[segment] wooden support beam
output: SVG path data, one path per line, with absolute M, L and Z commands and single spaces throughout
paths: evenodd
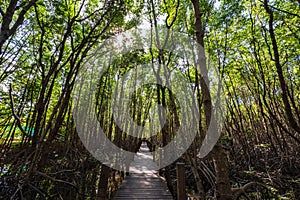
M 186 200 L 187 198 L 185 190 L 186 186 L 185 179 L 185 164 L 183 163 L 177 163 L 176 166 L 177 182 L 177 200 Z
M 155 143 L 152 147 L 152 148 L 153 161 L 155 161 L 156 157 L 155 159 L 155 154 L 156 146 Z
M 162 148 L 159 148 L 159 168 L 161 168 L 162 164 L 163 155 L 162 154 Z

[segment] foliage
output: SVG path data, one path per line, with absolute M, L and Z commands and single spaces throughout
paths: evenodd
M 0 198 L 11 198 L 41 199 L 66 198 L 81 199 L 85 198 L 95 199 L 101 173 L 101 163 L 94 160 L 84 148 L 77 135 L 72 115 L 72 109 L 75 103 L 71 101 L 74 84 L 85 61 L 98 46 L 108 38 L 130 29 L 145 26 L 147 22 L 155 32 L 155 26 L 162 26 L 195 38 L 197 33 L 194 24 L 195 12 L 192 1 L 186 0 L 141 1 L 133 0 L 111 0 L 107 1 L 85 0 L 78 1 L 72 0 L 59 1 L 55 0 L 11 0 L 1 2 L 0 7 L 0 144 Z M 295 199 L 299 194 L 299 177 L 300 163 L 299 159 L 300 109 L 300 34 L 299 30 L 300 18 L 300 6 L 298 1 L 262 0 L 232 0 L 199 0 L 202 29 L 207 60 L 217 66 L 227 99 L 224 128 L 220 141 L 229 164 L 228 168 L 232 185 L 236 187 L 249 181 L 262 182 L 266 187 L 257 187 L 247 193 L 239 193 L 242 198 L 260 199 L 264 197 L 263 191 L 280 199 Z M 120 130 L 114 122 L 110 102 L 113 88 L 122 80 L 117 78 L 141 64 L 151 64 L 154 60 L 168 63 L 170 68 L 180 71 L 189 80 L 198 98 L 198 103 L 201 107 L 200 114 L 201 125 L 196 140 L 187 153 L 180 158 L 190 166 L 187 171 L 189 191 L 198 191 L 201 185 L 206 196 L 217 196 L 216 175 L 217 171 L 210 156 L 202 160 L 197 157 L 195 152 L 199 149 L 206 128 L 203 101 L 204 96 L 199 83 L 203 75 L 189 63 L 184 63 L 180 57 L 157 48 L 146 51 L 131 52 L 113 61 L 98 80 L 93 80 L 97 85 L 95 96 L 97 107 L 96 113 L 108 137 L 116 144 L 125 149 L 135 151 L 139 142 L 137 138 L 129 137 L 125 131 Z M 160 147 L 166 145 L 176 134 L 180 119 L 180 106 L 170 90 L 161 86 L 146 85 L 137 89 L 131 97 L 131 107 L 128 112 L 137 123 L 151 129 L 149 119 L 153 113 L 150 106 L 159 103 L 166 107 L 168 122 L 157 135 L 147 138 Z M 164 169 L 169 187 L 174 187 L 173 165 Z M 112 172 L 111 177 L 115 175 L 122 172 Z M 210 95 L 218 95 L 213 90 Z M 116 184 L 112 178 L 112 184 Z

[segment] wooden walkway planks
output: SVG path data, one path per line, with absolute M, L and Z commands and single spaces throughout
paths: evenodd
M 116 194 L 113 199 L 114 200 L 128 199 L 133 200 L 149 199 L 156 200 L 172 200 L 173 198 L 168 189 L 166 185 L 158 175 L 157 176 L 158 172 L 154 169 L 156 169 L 156 163 L 152 159 L 152 155 L 149 151 L 145 144 L 142 144 L 140 151 L 136 155 L 133 162 L 132 162 L 129 170 L 130 174 L 125 180 Z

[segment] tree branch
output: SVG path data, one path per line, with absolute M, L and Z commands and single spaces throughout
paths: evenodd
M 22 26 L 24 19 L 24 17 L 28 10 L 35 4 L 37 0 L 32 0 L 34 1 L 30 1 L 21 11 L 15 23 L 11 29 L 10 30 L 10 35 L 14 33 L 21 24 Z
M 39 171 L 35 171 L 35 173 L 42 176 L 55 182 L 58 182 L 67 184 L 77 189 L 79 189 L 77 186 L 72 183 L 62 180 L 54 178 L 46 174 Z
M 267 5 L 272 8 L 273 8 L 273 9 L 287 14 L 298 17 L 300 18 L 300 15 L 294 13 L 288 12 L 290 11 L 283 10 L 271 5 Z M 261 1 L 259 2 L 263 3 L 265 2 Z
M 260 186 L 264 188 L 269 190 L 268 186 L 264 184 L 257 182 L 250 182 L 248 183 L 243 186 L 239 188 L 233 188 L 232 191 L 234 194 L 235 199 L 237 199 L 241 196 L 243 195 L 247 198 L 249 199 L 249 198 L 246 193 L 247 193 L 247 190 L 254 186 Z
M 23 128 L 21 124 L 21 120 L 19 116 L 15 113 L 14 106 L 14 100 L 12 94 L 12 87 L 10 83 L 9 91 L 10 101 L 12 113 L 14 117 L 16 120 L 18 128 L 19 128 L 24 135 L 27 135 L 26 131 Z

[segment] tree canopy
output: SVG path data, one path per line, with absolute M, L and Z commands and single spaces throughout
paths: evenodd
M 283 0 L 165 0 L 161 1 L 113 0 L 98 1 L 92 0 L 44 0 L 1 0 L 0 9 L 0 199 L 99 199 L 100 187 L 106 186 L 105 196 L 111 198 L 126 174 L 121 170 L 110 169 L 95 158 L 78 135 L 79 129 L 74 120 L 74 109 L 88 109 L 86 113 L 94 113 L 107 138 L 117 146 L 127 151 L 136 152 L 142 140 L 147 139 L 154 151 L 167 145 L 174 140 L 182 124 L 192 124 L 193 120 L 200 122 L 195 137 L 186 152 L 176 160 L 186 163 L 187 193 L 203 199 L 296 199 L 300 194 L 299 182 L 300 104 L 300 1 Z M 134 41 L 149 41 L 149 47 L 132 49 L 122 55 L 117 54 L 117 49 L 107 49 L 109 39 L 134 29 L 147 30 L 147 38 L 143 40 L 143 35 L 134 35 Z M 198 154 L 207 139 L 210 123 L 214 120 L 222 122 L 221 135 L 211 151 L 205 157 Z M 179 78 L 169 87 L 157 84 L 139 84 L 137 80 L 147 79 L 150 75 L 145 69 L 139 70 L 146 65 L 153 70 L 156 81 L 169 80 L 175 71 L 189 84 L 188 90 L 182 90 Z M 175 162 L 160 170 L 160 174 L 165 177 L 170 191 L 176 196 Z M 171 51 L 165 46 L 171 41 L 175 44 L 183 44 L 180 34 L 201 46 L 201 50 L 193 54 L 192 50 L 182 47 Z M 122 127 L 115 121 L 119 115 L 115 107 L 116 103 L 121 107 L 127 103 L 126 111 L 133 123 L 126 122 Z M 85 116 L 86 122 L 80 127 L 88 132 L 87 137 L 96 138 L 99 129 L 89 126 L 90 116 Z M 95 60 L 94 65 L 106 64 L 97 76 L 90 77 L 81 71 L 91 72 L 94 68 L 87 66 L 91 59 Z M 191 104 L 179 104 L 181 91 L 187 100 L 189 90 L 196 97 Z M 135 136 L 129 135 L 135 124 L 146 129 Z M 75 95 L 82 95 L 89 105 L 79 105 Z M 122 96 L 127 88 L 133 88 L 129 96 Z M 190 118 L 185 118 L 183 107 L 187 107 Z M 91 96 L 82 92 L 93 87 Z M 106 56 L 107 51 L 115 52 L 113 56 Z M 102 155 L 105 150 L 93 149 Z M 198 106 L 199 110 L 192 109 L 194 104 Z M 197 62 L 202 63 L 200 67 L 195 67 Z M 123 75 L 133 77 L 126 80 Z M 190 136 L 186 127 L 186 138 Z M 201 54 L 206 58 L 201 62 Z M 220 102 L 222 109 L 217 109 Z M 93 146 L 97 141 L 90 141 Z

